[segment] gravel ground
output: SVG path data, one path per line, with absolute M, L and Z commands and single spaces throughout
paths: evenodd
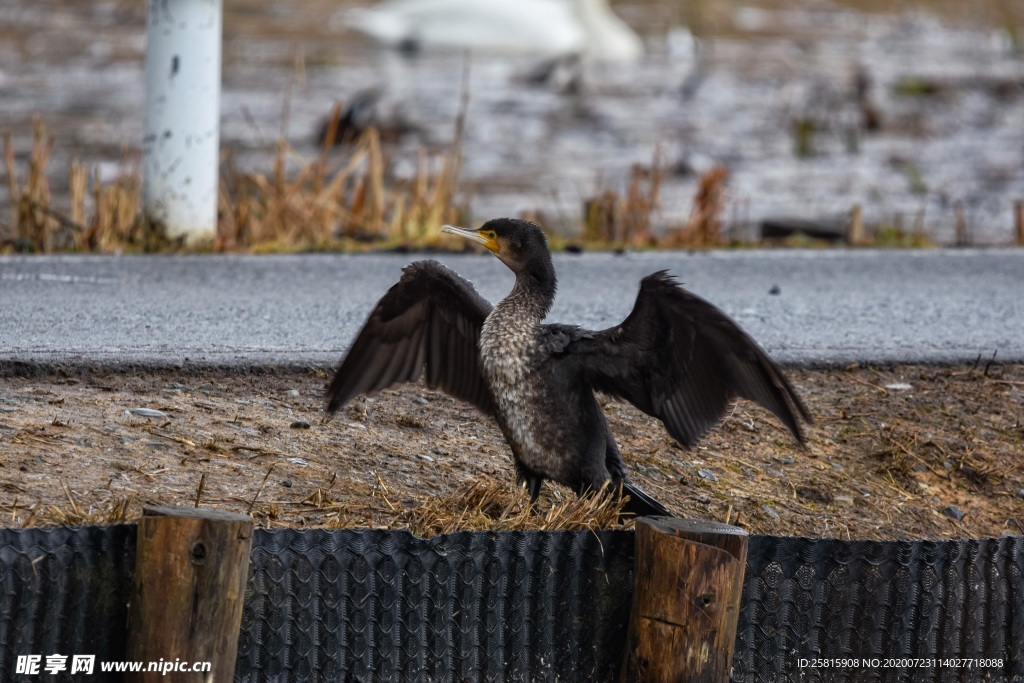
M 467 491 L 496 490 L 507 508 L 522 508 L 525 498 L 515 488 L 509 452 L 495 426 L 472 408 L 416 385 L 353 402 L 328 423 L 322 421 L 322 392 L 328 375 L 323 369 L 241 371 L 179 369 L 120 371 L 53 368 L 28 376 L 0 377 L 0 511 L 7 526 L 112 522 L 135 518 L 147 504 L 202 505 L 252 513 L 263 525 L 409 527 L 410 512 L 439 503 L 456 519 L 436 528 L 457 528 L 464 507 L 477 505 Z M 1024 533 L 1024 366 L 980 362 L 975 367 L 909 366 L 790 370 L 790 375 L 817 420 L 808 429 L 808 448 L 800 448 L 770 413 L 743 402 L 698 449 L 687 451 L 670 439 L 658 422 L 617 401 L 606 401 L 606 412 L 636 481 L 679 515 L 737 523 L 753 533 L 864 538 L 944 538 Z M 547 483 L 542 507 L 573 497 L 566 489 Z M 464 526 L 508 526 L 485 509 Z

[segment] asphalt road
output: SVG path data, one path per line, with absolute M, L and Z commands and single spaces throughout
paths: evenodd
M 51 364 L 174 365 L 331 365 L 336 363 L 377 299 L 398 279 L 402 265 L 421 256 L 396 254 L 268 256 L 0 256 L 0 370 Z M 1024 249 L 930 251 L 802 250 L 556 255 L 561 290 L 550 319 L 598 328 L 614 325 L 629 313 L 642 275 L 668 268 L 693 291 L 723 308 L 777 359 L 790 365 L 862 362 L 969 362 L 998 352 L 998 360 L 1024 362 Z M 495 302 L 511 288 L 512 274 L 490 255 L 444 255 L 437 258 L 473 281 L 484 296 Z

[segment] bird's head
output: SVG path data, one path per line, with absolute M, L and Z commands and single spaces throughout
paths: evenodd
M 553 289 L 555 285 L 555 275 L 546 235 L 539 226 L 529 221 L 510 218 L 491 219 L 475 231 L 447 225 L 442 227 L 442 231 L 458 235 L 482 244 L 515 273 L 517 277 L 530 276 L 544 287 Z

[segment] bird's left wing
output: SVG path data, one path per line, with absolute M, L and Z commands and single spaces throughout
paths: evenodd
M 671 435 L 686 446 L 693 446 L 723 418 L 730 405 L 738 398 L 750 399 L 774 413 L 802 444 L 803 438 L 797 416 L 810 421 L 809 414 L 785 376 L 753 339 L 716 306 L 682 288 L 663 271 L 644 278 L 633 310 L 621 325 L 599 332 L 577 334 L 565 350 L 597 390 L 627 400 L 645 413 L 660 418 Z
M 372 394 L 398 383 L 417 381 L 425 373 L 428 387 L 440 389 L 454 397 L 472 404 L 486 414 L 494 413 L 492 396 L 480 373 L 478 344 L 483 323 L 492 308 L 476 291 L 470 282 L 436 261 L 428 260 L 413 263 L 406 267 L 400 280 L 379 301 L 341 363 L 327 391 L 327 413 L 332 414 L 358 394 Z

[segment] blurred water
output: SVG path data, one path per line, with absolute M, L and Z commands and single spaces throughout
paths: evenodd
M 862 204 L 866 222 L 918 225 L 939 242 L 952 242 L 956 206 L 961 203 L 974 243 L 1007 243 L 1013 236 L 1012 202 L 1024 199 L 1024 56 L 1013 51 L 1005 31 L 973 22 L 950 23 L 924 13 L 870 14 L 817 2 L 761 7 L 719 3 L 701 27 L 699 70 L 692 52 L 673 50 L 671 34 L 690 15 L 672 1 L 622 1 L 615 10 L 643 34 L 649 55 L 638 65 L 588 66 L 579 95 L 523 82 L 536 61 L 527 57 L 473 59 L 462 178 L 476 219 L 540 211 L 552 228 L 573 225 L 586 198 L 605 186 L 623 190 L 631 164 L 651 164 L 656 145 L 664 172 L 658 224 L 666 227 L 686 220 L 700 173 L 718 162 L 730 168 L 726 217 L 737 237 L 766 217 L 842 219 L 853 204 Z M 420 146 L 441 150 L 451 142 L 465 59 L 458 53 L 427 54 L 408 60 L 345 30 L 336 18 L 346 3 L 317 0 L 292 3 L 251 0 L 226 3 L 222 141 L 242 167 L 269 170 L 274 144 L 287 118 L 286 137 L 306 158 L 317 154 L 315 135 L 333 102 L 374 86 L 386 89 L 380 109 L 399 113 L 422 130 L 388 150 L 394 174 L 411 175 Z M 41 115 L 56 138 L 50 179 L 58 195 L 66 185 L 66 163 L 74 155 L 112 175 L 121 159 L 138 153 L 142 138 L 144 3 L 124 0 L 67 3 L 56 0 L 5 0 L 0 12 L 0 129 L 12 131 L 19 156 L 31 146 L 31 116 Z M 856 90 L 858 72 L 867 76 L 869 99 L 882 118 L 880 131 L 864 131 Z M 797 157 L 793 129 L 800 120 L 816 131 L 805 140 L 810 156 Z M 294 69 L 298 53 L 305 69 Z

